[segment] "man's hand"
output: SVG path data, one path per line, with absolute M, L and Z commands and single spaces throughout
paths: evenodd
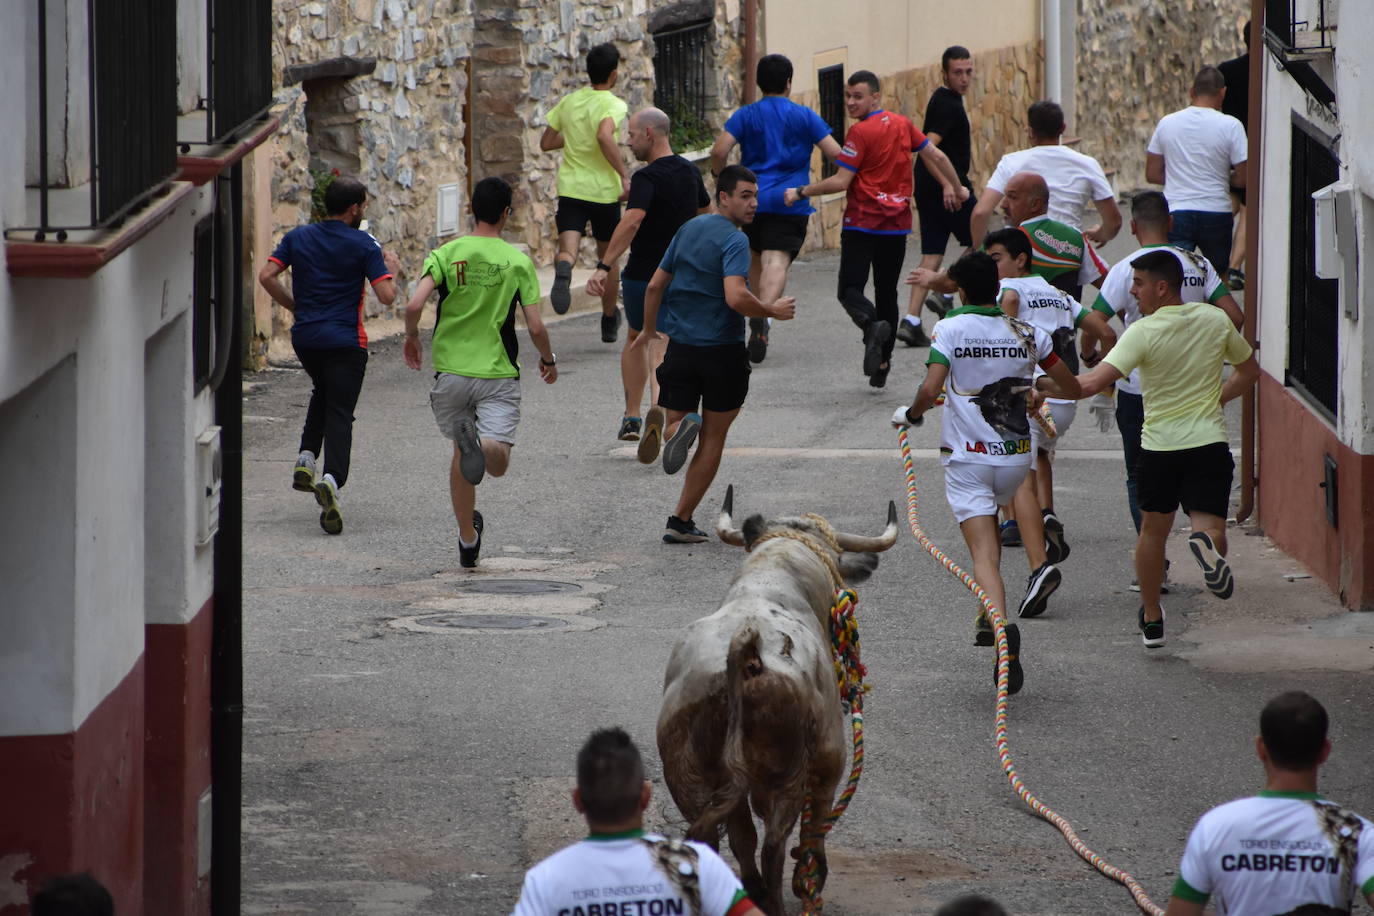
M 943 202 L 946 210 L 953 212 L 958 211 L 969 196 L 969 190 L 961 184 L 952 186 L 945 186 L 943 190 Z
M 557 366 L 546 364 L 541 357 L 539 364 L 539 372 L 542 380 L 547 384 L 553 384 L 557 379 L 558 375 Z
M 392 251 L 384 250 L 382 256 L 388 271 L 395 275 L 400 272 L 401 264 L 399 257 Z
M 617 201 L 622 202 L 627 201 L 630 193 L 630 178 L 627 176 L 622 176 L 621 182 L 622 184 L 622 190 Z
M 413 370 L 419 370 L 421 367 L 421 351 L 418 335 L 414 335 L 406 334 L 403 346 L 403 358 L 406 365 Z
M 645 327 L 637 336 L 635 340 L 629 345 L 629 351 L 633 352 L 638 351 L 642 351 L 651 341 L 661 339 L 662 335 L 654 328 Z
M 800 193 L 799 188 L 789 187 L 784 190 L 784 204 L 789 207 L 793 206 L 800 201 L 804 199 Z
M 780 297 L 768 306 L 770 317 L 780 320 L 792 320 L 795 316 L 795 297 Z
M 1083 231 L 1083 236 L 1095 245 L 1100 247 L 1107 244 L 1112 239 L 1104 233 L 1103 226 L 1099 225 Z
M 895 411 L 892 417 L 891 421 L 893 428 L 901 428 L 913 425 L 921 425 L 923 422 L 923 416 L 918 416 L 913 420 L 909 418 L 908 409 L 908 405 L 901 405 Z
M 940 275 L 937 271 L 926 268 L 916 268 L 909 273 L 906 284 L 913 286 L 930 287 L 933 280 Z
M 594 297 L 599 297 L 603 294 L 608 274 L 606 271 L 598 269 L 591 276 L 586 285 L 586 289 L 589 294 Z

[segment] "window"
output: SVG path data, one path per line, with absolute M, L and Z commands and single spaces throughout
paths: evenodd
M 1337 349 L 1339 296 L 1338 281 L 1317 278 L 1316 273 L 1315 203 L 1310 194 L 1339 179 L 1339 165 L 1328 140 L 1301 122 L 1292 125 L 1292 142 L 1290 218 L 1288 364 L 1286 383 L 1304 393 L 1332 419 L 1336 416 L 1338 373 Z
M 844 91 L 845 84 L 844 69 L 842 63 L 820 69 L 817 73 L 817 81 L 819 100 L 819 113 L 821 117 L 831 129 L 831 135 L 837 143 L 843 145 L 845 120 Z M 834 175 L 838 168 L 833 162 L 823 161 L 822 168 L 822 178 Z
M 707 102 L 707 70 L 713 24 L 708 21 L 654 33 L 655 106 L 667 113 L 672 123 L 670 141 L 675 151 L 680 153 L 710 146 L 714 138 L 706 118 Z

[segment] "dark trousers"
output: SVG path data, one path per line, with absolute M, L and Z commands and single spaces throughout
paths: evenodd
M 295 352 L 314 385 L 307 410 L 299 448 L 319 456 L 323 447 L 324 464 L 321 474 L 330 473 L 340 489 L 346 482 L 350 464 L 354 410 L 360 394 L 368 358 L 368 351 L 360 347 L 329 348 L 325 349 L 296 347 Z
M 1137 494 L 1137 469 L 1141 453 L 1141 439 L 1144 417 L 1142 395 L 1123 392 L 1119 390 L 1115 393 L 1116 401 L 1115 417 L 1123 445 L 1123 456 L 1126 466 L 1126 485 L 1130 512 L 1137 532 L 1141 529 L 1141 517 Z
M 898 286 L 905 255 L 907 235 L 882 235 L 851 230 L 841 232 L 841 259 L 839 268 L 837 297 L 847 313 L 862 331 L 875 321 L 886 321 L 894 331 L 898 320 Z M 884 347 L 883 361 L 887 362 L 893 350 L 895 336 L 890 331 Z M 870 301 L 864 294 L 871 270 L 873 279 L 874 301 Z
M 1217 212 L 1180 210 L 1171 212 L 1172 223 L 1168 236 L 1169 243 L 1189 251 L 1198 250 L 1212 265 L 1220 277 L 1225 278 L 1229 266 L 1232 244 L 1234 218 L 1231 212 Z

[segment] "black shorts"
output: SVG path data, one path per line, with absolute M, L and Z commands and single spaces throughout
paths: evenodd
M 573 231 L 585 234 L 589 221 L 592 229 L 592 236 L 596 241 L 609 242 L 621 217 L 621 205 L 617 203 L 595 203 L 574 198 L 559 196 L 556 214 L 556 228 L 559 233 Z
M 942 198 L 920 199 L 916 201 L 919 223 L 921 250 L 922 255 L 944 255 L 951 235 L 964 247 L 971 246 L 970 218 L 977 199 L 971 194 L 958 211 L 949 211 L 944 207 Z
M 1136 474 L 1138 504 L 1142 511 L 1172 514 L 1181 504 L 1185 512 L 1198 511 L 1223 518 L 1228 516 L 1234 462 L 1228 443 L 1220 442 L 1193 448 L 1171 451 L 1141 450 Z
M 742 228 L 749 241 L 751 251 L 758 252 L 771 250 L 786 251 L 795 259 L 804 244 L 809 220 L 809 216 L 760 212 L 755 214 L 754 220 Z
M 714 346 L 693 346 L 670 339 L 663 360 L 656 373 L 660 388 L 658 402 L 665 409 L 695 413 L 698 408 L 718 412 L 732 411 L 742 406 L 748 393 L 750 369 L 746 347 L 743 342 Z
M 1081 302 L 1083 285 L 1078 282 L 1078 270 L 1071 270 L 1060 274 L 1048 282 L 1055 288 L 1066 293 L 1077 301 Z

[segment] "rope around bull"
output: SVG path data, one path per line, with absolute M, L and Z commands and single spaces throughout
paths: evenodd
M 995 742 L 1001 765 L 1014 791 L 1035 814 L 1057 827 L 1077 854 L 1103 874 L 1123 885 L 1129 890 L 1141 911 L 1152 916 L 1164 916 L 1164 910 L 1151 901 L 1144 889 L 1129 873 L 1111 865 L 1082 842 L 1067 820 L 1036 798 L 1023 783 L 1014 766 L 1007 738 L 1009 697 L 1008 688 L 1009 669 L 1008 646 L 1005 630 L 1006 621 L 1001 609 L 994 606 L 981 586 L 925 535 L 919 524 L 915 473 L 907 427 L 900 427 L 898 434 L 906 483 L 909 526 L 918 543 L 971 591 L 980 601 L 995 630 L 998 656 L 997 669 L 997 694 L 995 710 Z

